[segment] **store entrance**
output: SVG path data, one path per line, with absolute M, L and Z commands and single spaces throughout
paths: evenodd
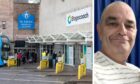
M 15 41 L 14 54 L 15 58 L 17 58 L 17 57 L 20 52 L 22 56 L 21 60 L 21 64 L 26 64 L 39 63 L 40 58 L 39 53 L 39 44 L 35 43 L 29 43 L 31 44 L 26 43 L 23 41 L 17 41 L 16 43 Z

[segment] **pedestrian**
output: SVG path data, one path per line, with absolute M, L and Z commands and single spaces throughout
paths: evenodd
M 42 60 L 47 60 L 45 49 L 42 53 Z
M 56 65 L 56 56 L 57 56 L 56 52 L 53 52 L 53 65 L 54 69 Z
M 20 66 L 21 62 L 22 55 L 21 52 L 18 52 L 17 57 L 17 66 Z
M 26 56 L 25 51 L 23 51 L 22 56 L 22 63 L 25 64 L 26 62 Z

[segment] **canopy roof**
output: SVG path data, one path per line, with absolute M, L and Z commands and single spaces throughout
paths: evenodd
M 54 34 L 43 36 L 38 35 L 28 36 L 26 40 L 26 42 L 31 43 L 62 43 L 77 42 L 92 42 L 92 32 L 78 32 L 74 33 L 66 33 L 58 34 Z

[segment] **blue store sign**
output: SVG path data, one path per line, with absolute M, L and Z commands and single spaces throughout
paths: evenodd
M 35 16 L 31 15 L 28 11 L 25 11 L 25 12 L 19 15 L 18 18 L 18 28 L 19 30 L 24 29 L 29 29 L 33 30 L 35 27 Z

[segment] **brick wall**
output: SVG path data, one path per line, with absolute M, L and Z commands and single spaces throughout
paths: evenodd
M 14 40 L 20 40 L 26 38 L 26 37 L 32 35 L 40 33 L 39 32 L 39 5 L 37 4 L 33 4 L 19 3 L 14 3 L 14 30 L 13 28 L 14 32 Z M 27 11 L 31 14 L 35 16 L 35 30 L 18 30 L 17 26 L 18 24 L 17 23 L 17 19 L 18 15 L 24 12 L 25 11 Z
M 39 4 L 35 4 L 19 3 L 14 2 L 14 0 L 0 0 L 0 32 L 4 33 L 6 35 L 10 38 L 11 41 L 23 39 L 30 35 L 38 34 L 39 32 Z M 25 11 L 29 11 L 29 13 L 35 16 L 35 30 L 18 30 L 17 25 L 17 16 Z M 3 29 L 2 26 L 2 21 L 6 21 L 6 29 Z
M 13 0 L 0 0 L 0 32 L 1 32 L 6 35 L 11 39 L 9 40 L 13 40 Z M 2 21 L 6 21 L 6 29 L 3 29 L 2 25 Z

